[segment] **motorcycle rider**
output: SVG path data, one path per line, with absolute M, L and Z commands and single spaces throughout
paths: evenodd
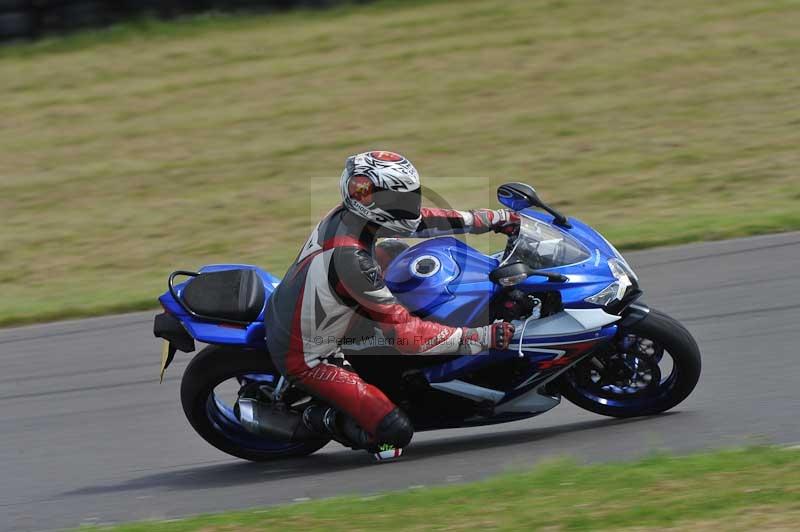
M 399 456 L 412 437 L 413 428 L 406 414 L 392 403 L 381 390 L 363 381 L 350 367 L 341 352 L 340 345 L 353 319 L 358 316 L 369 318 L 402 354 L 474 354 L 507 347 L 514 331 L 511 323 L 499 322 L 480 327 L 452 327 L 414 317 L 398 302 L 384 283 L 381 267 L 376 259 L 376 239 L 382 237 L 424 237 L 458 233 L 513 232 L 519 229 L 519 216 L 512 211 L 483 209 L 468 211 L 422 208 L 420 177 L 410 161 L 395 152 L 371 151 L 349 157 L 340 180 L 342 204 L 335 208 L 316 226 L 272 296 L 265 317 L 268 349 L 275 365 L 288 380 L 333 407 L 311 406 L 303 413 L 304 429 L 327 435 L 351 447 L 368 449 L 379 459 Z

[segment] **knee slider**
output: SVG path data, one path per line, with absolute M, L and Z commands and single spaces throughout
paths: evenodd
M 405 413 L 397 407 L 381 420 L 376 430 L 376 440 L 381 443 L 388 443 L 401 448 L 407 446 L 411 440 L 414 432 L 413 426 Z

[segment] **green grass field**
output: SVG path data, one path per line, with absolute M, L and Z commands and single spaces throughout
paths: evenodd
M 367 497 L 352 496 L 260 510 L 253 510 L 197 517 L 171 522 L 146 522 L 101 529 L 116 532 L 244 532 L 274 530 L 330 531 L 418 530 L 541 530 L 551 532 L 565 530 L 630 530 L 643 531 L 676 530 L 708 531 L 795 530 L 800 522 L 800 452 L 763 447 L 679 457 L 657 456 L 634 463 L 581 466 L 565 461 L 550 463 L 530 472 L 510 474 L 478 483 L 413 490 Z
M 173 24 L 148 22 L 68 38 L 0 48 L 0 324 L 152 307 L 169 271 L 214 262 L 256 262 L 281 276 L 319 215 L 338 202 L 338 176 L 346 155 L 374 148 L 397 150 L 411 157 L 432 188 L 455 207 L 495 206 L 494 187 L 505 180 L 525 180 L 565 211 L 595 225 L 625 249 L 800 228 L 800 75 L 800 1 L 760 0 L 642 2 L 638 0 L 473 0 L 457 2 L 392 2 L 272 16 L 203 17 Z M 488 237 L 479 241 L 484 249 L 501 245 Z

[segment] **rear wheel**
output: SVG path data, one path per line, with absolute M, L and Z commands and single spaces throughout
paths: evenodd
M 701 357 L 697 344 L 686 328 L 676 320 L 656 310 L 652 310 L 645 318 L 628 328 L 621 330 L 614 346 L 583 361 L 563 375 L 561 389 L 563 396 L 581 408 L 603 415 L 622 418 L 657 414 L 670 409 L 682 402 L 695 388 L 701 372 Z
M 327 444 L 329 440 L 319 440 L 303 442 L 287 442 L 270 440 L 246 430 L 238 421 L 233 410 L 237 391 L 244 383 L 256 381 L 266 383 L 274 383 L 280 377 L 265 352 L 217 346 L 208 346 L 192 359 L 183 376 L 181 388 L 181 400 L 185 415 L 192 426 L 205 440 L 218 449 L 228 454 L 251 461 L 266 461 L 280 458 L 304 456 L 313 453 Z

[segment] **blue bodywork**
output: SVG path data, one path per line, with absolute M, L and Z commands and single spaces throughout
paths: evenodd
M 499 265 L 499 260 L 481 253 L 453 237 L 443 237 L 423 242 L 407 250 L 395 260 L 385 274 L 387 286 L 406 307 L 430 319 L 453 326 L 469 326 L 478 324 L 474 321 L 484 313 L 489 302 L 501 288 L 489 279 L 489 273 Z M 564 308 L 597 308 L 583 300 L 601 291 L 615 280 L 607 263 L 608 259 L 620 256 L 606 240 L 590 227 L 575 219 L 569 219 L 572 227 L 568 229 L 552 226 L 581 242 L 590 255 L 589 259 L 577 264 L 546 269 L 568 276 L 569 282 L 555 284 L 540 276 L 530 277 L 516 287 L 528 292 L 560 291 Z M 441 264 L 440 270 L 432 276 L 420 279 L 414 275 L 411 266 L 416 259 L 434 256 Z M 527 209 L 523 214 L 547 223 L 551 217 Z
M 421 366 L 419 371 L 432 388 L 448 387 L 458 396 L 458 386 L 495 393 L 497 411 L 491 415 L 435 422 L 422 428 L 498 423 L 536 415 L 558 404 L 558 392 L 549 392 L 545 384 L 598 347 L 617 338 L 617 317 L 600 311 L 601 321 L 583 321 L 579 318 L 601 307 L 584 301 L 617 281 L 608 264 L 609 259 L 625 260 L 596 230 L 575 219 L 568 219 L 568 226 L 553 225 L 551 216 L 527 209 L 520 213 L 548 225 L 551 237 L 561 231 L 578 247 L 581 259 L 574 263 L 544 270 L 562 275 L 564 280 L 553 282 L 542 276 L 531 276 L 513 287 L 530 294 L 559 291 L 563 310 L 536 321 L 532 332 L 524 330 L 527 324 L 517 323 L 517 332 L 509 349 L 475 356 L 445 356 Z M 487 256 L 454 237 L 441 237 L 420 242 L 397 256 L 384 273 L 387 286 L 402 304 L 418 316 L 453 326 L 477 326 L 489 323 L 493 301 L 503 288 L 490 279 L 490 273 L 499 267 L 502 253 Z M 190 337 L 203 343 L 238 347 L 266 352 L 264 317 L 266 306 L 280 279 L 256 266 L 237 264 L 217 264 L 203 267 L 198 273 L 245 269 L 257 272 L 264 286 L 265 302 L 257 318 L 249 323 L 220 322 L 192 315 L 179 300 L 190 280 L 176 285 L 158 298 L 166 313 L 179 321 Z M 242 447 L 280 453 L 302 444 L 272 440 L 246 430 L 238 421 L 233 410 L 212 392 L 206 400 L 206 418 L 228 441 Z M 258 383 L 274 384 L 281 376 L 274 372 L 238 375 L 239 384 Z M 493 373 L 502 377 L 487 389 L 471 383 Z M 557 325 L 548 329 L 547 320 L 558 320 Z
M 261 311 L 257 320 L 245 327 L 199 320 L 190 315 L 173 297 L 169 290 L 158 298 L 165 311 L 179 319 L 189 334 L 197 341 L 210 344 L 240 346 L 267 351 L 265 338 L 264 315 L 265 306 Z M 247 269 L 256 271 L 264 282 L 267 303 L 270 296 L 281 280 L 257 266 L 238 264 L 218 264 L 204 266 L 199 273 L 227 270 Z M 175 286 L 179 298 L 188 281 Z
M 455 326 L 478 325 L 492 299 L 501 288 L 489 279 L 489 273 L 498 266 L 499 260 L 494 256 L 487 256 L 453 237 L 441 237 L 424 241 L 408 249 L 395 259 L 385 273 L 386 284 L 400 301 L 413 312 L 428 319 Z M 570 218 L 570 228 L 551 226 L 580 242 L 590 257 L 579 263 L 547 269 L 568 276 L 567 282 L 554 283 L 541 276 L 530 277 L 515 287 L 527 292 L 559 291 L 564 308 L 575 309 L 598 308 L 583 300 L 599 292 L 615 279 L 607 263 L 610 258 L 621 258 L 618 252 L 595 230 L 578 220 Z M 263 308 L 257 320 L 245 326 L 215 323 L 194 318 L 167 291 L 159 299 L 165 310 L 180 320 L 190 335 L 198 341 L 210 344 L 239 346 L 266 351 Z M 535 371 L 543 362 L 554 358 L 553 347 L 580 342 L 599 342 L 614 338 L 617 326 L 610 324 L 596 330 L 547 338 L 538 338 L 535 344 L 525 348 L 523 355 L 531 364 L 531 371 Z M 513 349 L 493 353 L 489 356 L 465 356 L 424 370 L 429 382 L 445 382 L 519 355 L 515 344 Z M 235 269 L 254 269 L 263 281 L 267 297 L 265 305 L 280 280 L 271 274 L 255 266 L 238 264 L 217 264 L 203 267 L 199 273 Z M 416 259 L 432 257 L 438 264 L 438 270 L 427 276 L 415 275 L 411 268 Z M 526 209 L 521 214 L 549 224 L 552 219 L 549 215 Z M 186 283 L 175 285 L 179 297 Z

